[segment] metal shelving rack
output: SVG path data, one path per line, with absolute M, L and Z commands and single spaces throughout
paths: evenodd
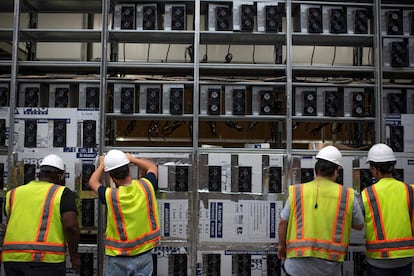
M 200 202 L 209 199 L 283 199 L 284 194 L 272 195 L 247 195 L 200 192 L 200 160 L 206 154 L 218 152 L 264 154 L 270 153 L 285 154 L 288 159 L 296 155 L 313 155 L 317 151 L 295 147 L 295 136 L 294 129 L 297 123 L 371 123 L 377 131 L 373 142 L 385 141 L 385 119 L 383 115 L 383 90 L 389 88 L 414 88 L 414 84 L 395 84 L 384 81 L 390 79 L 414 79 L 413 67 L 401 68 L 383 67 L 383 39 L 396 36 L 382 35 L 381 9 L 397 6 L 414 9 L 411 1 L 390 1 L 372 0 L 348 2 L 338 1 L 311 1 L 287 0 L 277 1 L 284 6 L 284 31 L 276 33 L 224 31 L 210 31 L 201 28 L 201 17 L 208 14 L 208 4 L 233 3 L 219 0 L 206 1 L 202 0 L 179 1 L 180 4 L 186 4 L 192 16 L 193 26 L 191 30 L 177 31 L 156 30 L 152 31 L 128 30 L 115 30 L 110 25 L 116 3 L 133 3 L 137 1 L 95 0 L 44 1 L 36 0 L 2 0 L 0 4 L 0 11 L 13 12 L 13 28 L 0 28 L 0 43 L 7 44 L 11 52 L 11 58 L 0 61 L 0 73 L 4 74 L 0 81 L 10 85 L 10 110 L 17 106 L 18 84 L 33 81 L 24 75 L 59 74 L 57 78 L 36 80 L 37 82 L 70 83 L 90 82 L 99 85 L 101 93 L 100 102 L 100 120 L 104 130 L 113 127 L 117 121 L 132 120 L 142 123 L 153 121 L 182 121 L 192 127 L 191 134 L 175 137 L 151 137 L 153 141 L 162 145 L 153 147 L 147 143 L 148 137 L 123 137 L 113 140 L 103 130 L 99 140 L 99 154 L 115 147 L 128 151 L 146 154 L 151 153 L 184 154 L 191 160 L 192 170 L 191 189 L 184 193 L 159 193 L 161 199 L 187 199 L 189 210 L 188 229 L 198 229 Z M 200 113 L 200 86 L 213 84 L 280 87 L 284 92 L 284 113 L 277 115 L 208 115 Z M 137 85 L 148 84 L 182 83 L 189 91 L 191 110 L 181 115 L 151 114 L 125 114 L 109 111 L 111 107 L 106 98 L 107 93 L 115 84 L 126 83 Z M 295 88 L 307 87 L 346 88 L 360 87 L 372 90 L 375 97 L 375 112 L 372 116 L 360 117 L 341 116 L 337 117 L 295 115 Z M 300 5 L 363 7 L 372 11 L 371 32 L 367 34 L 311 34 L 294 31 L 294 13 Z M 219 143 L 226 145 L 240 144 L 243 140 L 229 136 L 219 138 L 201 134 L 209 123 L 216 122 L 219 126 L 224 125 L 228 120 L 246 124 L 250 122 L 267 123 L 277 123 L 282 132 L 277 148 L 267 150 L 243 149 L 235 147 L 215 148 L 205 148 L 201 145 Z M 293 50 L 296 46 L 311 46 L 352 47 L 356 50 L 370 47 L 373 64 L 335 65 L 311 65 L 294 63 Z M 285 61 L 262 63 L 248 62 L 204 62 L 200 60 L 203 45 L 272 46 L 278 47 L 278 53 Z M 146 61 L 124 61 L 117 57 L 119 44 L 132 44 L 193 45 L 193 61 L 170 62 Z M 39 42 L 80 43 L 89 50 L 92 43 L 99 43 L 101 52 L 99 60 L 92 60 L 90 56 L 79 60 L 28 60 L 27 53 L 18 45 Z M 102 27 L 98 29 L 88 28 L 76 29 L 28 28 L 20 26 L 23 13 L 36 19 L 36 13 L 48 13 L 77 13 L 102 16 Z M 222 245 L 199 241 L 199 232 L 190 230 L 186 240 L 164 240 L 164 244 L 189 248 L 189 262 L 191 275 L 195 275 L 197 268 L 197 254 L 199 250 L 218 249 L 269 248 L 268 244 L 251 245 L 246 243 L 237 243 Z M 316 77 L 372 79 L 370 83 L 341 83 L 318 81 L 308 82 L 299 80 Z M 13 141 L 14 123 L 9 124 L 9 145 L 7 149 L 9 173 L 15 164 Z M 98 275 L 102 274 L 103 252 L 103 239 L 98 239 Z M 101 238 L 104 231 L 103 218 L 104 210 L 100 207 L 98 234 Z M 153 75 L 181 75 L 180 79 L 156 79 Z M 361 156 L 367 152 L 349 150 L 343 153 L 349 156 Z M 122 78 L 126 75 L 145 75 L 153 77 L 139 79 Z M 85 80 L 69 77 L 77 74 L 94 76 Z M 176 2 L 156 0 L 157 4 Z M 14 113 L 10 112 L 10 122 L 14 122 Z M 249 138 L 256 143 L 261 139 Z M 11 182 L 12 173 L 7 176 Z M 307 137 L 305 142 L 313 141 Z M 361 52 L 356 56 L 361 59 Z

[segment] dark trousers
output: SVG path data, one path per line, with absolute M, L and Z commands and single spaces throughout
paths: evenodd
M 4 262 L 4 268 L 6 276 L 62 276 L 66 275 L 66 270 L 65 263 L 53 263 L 31 262 Z
M 411 276 L 412 268 L 412 263 L 409 264 L 405 266 L 396 268 L 388 269 L 380 268 L 373 266 L 368 263 L 367 266 L 367 275 L 370 276 Z

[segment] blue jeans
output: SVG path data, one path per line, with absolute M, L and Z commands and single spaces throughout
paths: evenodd
M 409 264 L 405 266 L 390 269 L 380 268 L 373 266 L 368 263 L 367 266 L 367 275 L 370 276 L 411 276 L 412 267 L 412 263 Z
M 105 275 L 108 276 L 122 275 L 129 276 L 151 276 L 153 272 L 153 262 L 151 250 L 147 252 L 139 255 L 133 256 L 116 256 L 118 257 L 110 256 L 106 256 Z

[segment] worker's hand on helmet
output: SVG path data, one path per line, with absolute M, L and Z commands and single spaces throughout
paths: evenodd
M 105 155 L 101 155 L 99 158 L 99 165 L 103 165 L 104 163 L 104 161 Z
M 132 160 L 136 157 L 134 155 L 130 153 L 126 153 L 127 158 L 132 162 Z

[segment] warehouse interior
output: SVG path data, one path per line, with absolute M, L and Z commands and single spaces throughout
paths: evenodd
M 372 145 L 380 142 L 388 144 L 398 157 L 395 178 L 414 184 L 414 4 L 407 0 L 318 1 L 308 0 L 232 0 L 135 1 L 131 0 L 1 0 L 0 5 L 0 185 L 2 202 L 7 191 L 37 177 L 41 158 L 50 153 L 60 154 L 66 164 L 65 185 L 77 193 L 81 231 L 81 275 L 102 275 L 104 222 L 105 211 L 86 183 L 94 170 L 97 156 L 115 148 L 155 161 L 159 171 L 157 198 L 162 230 L 162 243 L 154 251 L 154 275 L 284 275 L 276 254 L 278 216 L 287 197 L 288 185 L 313 180 L 315 155 L 326 144 L 336 145 L 343 153 L 344 166 L 338 182 L 358 192 L 375 182 L 366 163 L 367 152 Z M 342 275 L 360 275 L 364 270 L 364 233 L 353 232 Z M 67 275 L 75 275 L 68 264 Z M 132 167 L 135 177 L 141 173 Z M 7 221 L 1 211 L 2 224 Z

